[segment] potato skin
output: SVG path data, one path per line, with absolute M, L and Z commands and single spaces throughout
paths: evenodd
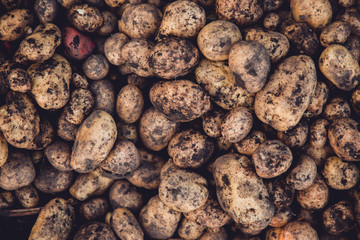
M 103 25 L 95 32 L 98 34 L 102 36 L 106 36 L 112 33 L 114 30 L 116 26 L 117 18 L 115 14 L 109 11 L 103 11 L 102 13 L 103 21 Z
M 198 239 L 202 234 L 205 229 L 205 227 L 197 223 L 186 218 L 183 218 L 179 226 L 178 231 L 179 236 L 185 239 Z
M 325 104 L 328 99 L 329 93 L 329 89 L 325 83 L 321 81 L 317 81 L 315 92 L 311 98 L 310 103 L 304 114 L 304 117 L 310 118 L 319 116 L 323 111 L 323 108 Z
M 326 119 L 330 121 L 334 120 L 338 118 L 346 118 L 351 116 L 351 110 L 350 106 L 346 100 L 343 98 L 337 97 L 332 99 L 331 99 L 326 105 L 324 108 L 323 114 Z
M 95 45 L 89 37 L 81 33 L 75 29 L 71 27 L 65 27 L 63 31 L 62 32 L 62 37 L 63 43 L 65 46 L 65 54 L 69 57 L 73 59 L 80 60 L 82 60 L 88 57 L 94 49 Z
M 111 114 L 114 112 L 115 106 L 115 97 L 116 99 L 115 91 L 113 83 L 106 79 L 101 80 L 93 81 L 90 85 L 90 89 L 92 93 L 95 100 L 94 110 L 102 110 L 107 112 Z
M 144 239 L 144 234 L 137 220 L 133 214 L 132 215 L 131 211 L 125 208 L 118 208 L 113 211 L 113 212 L 111 216 L 111 226 L 114 231 L 120 239 L 133 240 L 139 240 Z
M 309 131 L 309 143 L 312 147 L 316 148 L 320 148 L 324 147 L 327 141 L 328 131 L 327 131 L 330 125 L 330 123 L 325 119 L 318 119 L 311 124 Z
M 32 208 L 37 206 L 39 202 L 39 195 L 37 191 L 32 185 L 29 185 L 22 188 L 15 190 L 15 194 L 17 198 L 21 205 L 25 208 Z
M 335 235 L 341 235 L 339 234 L 344 233 L 348 232 L 355 227 L 355 218 L 353 214 L 352 206 L 351 206 L 350 202 L 345 201 L 341 201 L 326 209 L 323 213 L 323 222 L 325 230 L 329 233 Z
M 293 128 L 287 131 L 283 132 L 279 131 L 277 135 L 279 139 L 289 147 L 291 148 L 298 147 L 302 147 L 306 143 L 308 136 L 309 129 L 307 121 L 303 119 Z
M 134 212 L 137 212 L 143 205 L 143 198 L 141 194 L 139 192 L 137 188 L 125 180 L 120 180 L 113 183 L 109 191 L 109 200 L 111 205 L 113 209 L 121 208 L 125 208 L 130 210 Z
M 291 171 L 287 176 L 286 181 L 288 185 L 289 185 L 296 190 L 303 190 L 311 186 L 313 183 L 316 177 L 317 172 L 317 168 L 315 162 L 310 156 L 304 155 L 300 157 L 300 159 L 295 168 L 291 170 Z
M 58 13 L 58 10 L 59 8 L 56 0 L 36 0 L 34 6 L 34 10 L 41 23 L 53 22 L 56 18 Z
M 1 210 L 11 208 L 16 202 L 16 198 L 14 193 L 12 192 L 14 191 L 1 191 L 0 194 L 0 208 Z
M 151 101 L 153 105 L 169 119 L 176 122 L 188 122 L 200 117 L 210 109 L 210 99 L 208 95 L 204 92 L 200 86 L 188 80 L 175 80 L 173 81 L 162 81 L 157 83 L 150 89 L 149 96 Z
M 109 208 L 109 205 L 106 199 L 102 198 L 95 198 L 93 199 L 92 199 L 82 203 L 79 210 L 81 214 L 82 215 L 83 215 L 86 220 L 90 221 L 103 216 L 105 215 Z
M 86 89 L 82 89 L 80 88 L 72 91 L 69 102 L 68 103 L 64 110 L 65 114 L 65 119 L 69 122 L 76 125 L 80 125 L 83 121 L 86 116 L 89 115 L 94 105 L 94 98 L 90 90 Z
M 126 123 L 129 124 L 136 122 L 140 117 L 143 109 L 144 103 L 144 99 L 142 93 L 138 87 L 134 85 L 129 84 L 127 85 L 121 89 L 117 97 L 116 104 L 116 111 L 121 120 Z
M 239 142 L 247 136 L 251 129 L 253 124 L 253 118 L 250 110 L 244 107 L 240 107 L 231 110 L 225 115 L 221 125 L 221 133 L 225 140 L 231 143 Z
M 78 172 L 83 173 L 89 172 L 94 169 L 106 158 L 113 146 L 115 142 L 117 135 L 117 130 L 115 122 L 111 115 L 104 111 L 100 110 L 96 110 L 87 118 L 84 121 L 78 130 L 74 144 L 70 163 L 73 169 Z
M 117 239 L 115 234 L 111 228 L 111 227 L 106 224 L 98 222 L 90 222 L 90 223 L 83 225 L 76 233 L 74 237 L 74 240 L 115 240 Z
M 224 112 L 223 112 L 219 110 L 210 110 L 202 116 L 202 123 L 203 129 L 206 134 L 211 137 L 216 138 L 221 136 L 221 124 L 224 117 Z
M 75 215 L 74 208 L 63 199 L 61 198 L 54 198 L 47 203 L 42 209 L 31 231 L 29 238 L 29 240 L 41 240 L 50 239 L 57 240 L 67 239 L 73 226 Z
M 3 41 L 13 41 L 19 39 L 25 35 L 25 31 L 29 28 L 32 23 L 34 19 L 34 17 L 31 11 L 26 9 L 15 9 L 5 14 L 0 17 L 0 40 Z
M 294 221 L 289 223 L 284 227 L 282 228 L 279 240 L 293 240 L 300 239 L 315 240 L 319 240 L 319 238 L 315 229 L 311 227 L 309 223 L 301 221 Z
M 7 77 L 8 81 L 9 87 L 11 90 L 24 93 L 28 92 L 31 88 L 31 82 L 29 76 L 25 70 L 20 68 L 15 68 L 9 73 Z
M 58 124 L 57 135 L 61 138 L 67 141 L 73 141 L 75 140 L 77 131 L 79 126 L 71 123 L 66 120 L 65 118 L 65 114 L 66 113 L 62 112 L 58 120 Z
M 72 6 L 68 13 L 68 18 L 70 22 L 73 25 L 79 30 L 83 32 L 94 32 L 98 30 L 103 24 L 103 17 L 101 13 L 97 8 L 90 6 L 86 4 L 83 4 L 79 5 Z
M 293 202 L 295 194 L 295 190 L 287 184 L 285 180 L 282 178 L 275 179 L 277 180 L 267 182 L 267 188 L 269 193 L 273 200 L 273 203 L 278 207 L 286 206 L 290 206 Z
M 234 144 L 234 147 L 238 153 L 250 156 L 253 155 L 254 152 L 262 143 L 266 141 L 266 136 L 263 132 L 259 131 L 252 131 L 242 140 Z
M 110 63 L 116 66 L 120 66 L 121 64 L 125 63 L 121 56 L 121 50 L 124 45 L 129 41 L 129 38 L 123 33 L 116 33 L 114 34 L 108 38 L 106 40 L 104 44 L 104 53 L 106 57 Z
M 345 43 L 348 37 L 350 36 L 351 32 L 351 28 L 349 24 L 345 22 L 339 21 L 335 21 L 330 24 L 323 29 L 320 36 L 320 42 L 322 46 L 327 47 L 331 45 L 332 44 L 341 44 Z
M 314 63 L 310 57 L 303 55 L 293 56 L 286 59 L 280 64 L 271 76 L 265 87 L 256 94 L 254 109 L 257 116 L 261 121 L 272 126 L 274 128 L 279 131 L 286 131 L 297 125 L 310 102 L 311 97 L 315 90 L 317 80 L 315 67 Z
M 107 60 L 103 55 L 99 54 L 95 55 L 90 56 L 84 61 L 83 66 L 83 70 L 85 74 L 89 79 L 94 80 L 98 80 L 102 79 L 106 77 L 109 71 L 109 64 Z
M 321 176 L 322 175 L 317 175 L 312 185 L 309 187 L 303 190 L 297 191 L 296 199 L 299 203 L 303 209 L 312 210 L 317 210 L 321 209 L 325 207 L 328 201 L 329 197 L 329 190 L 328 186 Z

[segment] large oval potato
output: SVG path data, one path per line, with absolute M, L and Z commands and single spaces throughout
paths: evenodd
M 24 35 L 27 28 L 29 28 L 32 23 L 34 19 L 34 17 L 30 10 L 24 9 L 15 9 L 1 16 L 0 21 L 0 40 L 3 41 L 12 41 L 16 40 L 20 38 Z
M 128 124 L 136 122 L 140 117 L 142 113 L 144 105 L 144 99 L 143 95 L 141 91 L 137 86 L 132 84 L 128 84 L 121 89 L 117 97 L 116 104 L 116 111 L 120 119 L 124 122 Z

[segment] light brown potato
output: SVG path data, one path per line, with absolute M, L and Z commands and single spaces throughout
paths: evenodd
M 31 88 L 31 83 L 30 78 L 26 71 L 24 69 L 18 68 L 14 68 L 9 74 L 7 78 L 9 83 L 9 87 L 11 90 L 24 93 L 29 91 Z
M 342 98 L 338 97 L 332 99 L 325 105 L 324 109 L 323 114 L 326 119 L 330 121 L 334 120 L 338 118 L 347 118 L 351 116 L 351 111 L 350 106 L 346 100 Z
M 76 134 L 79 126 L 77 125 L 72 124 L 65 119 L 65 114 L 66 113 L 62 112 L 58 120 L 58 124 L 57 135 L 61 138 L 67 141 L 74 141 L 76 137 Z
M 108 61 L 112 64 L 116 66 L 119 66 L 125 62 L 121 57 L 121 50 L 124 45 L 129 41 L 129 39 L 125 34 L 121 33 L 116 33 L 107 38 L 104 44 L 104 53 Z
M 261 90 L 264 86 L 268 77 L 271 67 L 270 59 L 268 53 L 266 49 L 261 43 L 254 41 L 239 41 L 232 45 L 229 55 L 229 66 L 233 74 L 238 85 L 251 93 L 255 93 Z
M 41 119 L 40 126 L 40 131 L 39 133 L 30 144 L 30 145 L 26 147 L 26 149 L 33 150 L 39 150 L 43 149 L 47 146 L 53 141 L 54 135 L 54 130 L 52 126 L 48 120 L 46 119 Z
M 109 191 L 109 200 L 111 205 L 113 209 L 122 208 L 126 208 L 136 213 L 139 209 L 140 210 L 143 205 L 143 198 L 141 194 L 135 186 L 124 180 L 121 180 L 114 182 Z
M 131 74 L 127 76 L 127 83 L 129 84 L 136 85 L 139 89 L 143 90 L 147 86 L 148 82 L 146 78 L 141 77 L 135 74 Z
M 116 110 L 117 114 L 121 120 L 128 124 L 130 124 L 136 122 L 140 117 L 143 110 L 144 104 L 144 99 L 142 93 L 138 87 L 137 86 L 128 84 L 129 85 L 127 85 L 121 89 L 117 97 L 116 104 Z
M 341 44 L 345 43 L 347 39 L 350 35 L 351 31 L 350 25 L 348 23 L 340 21 L 335 21 L 325 27 L 322 31 L 320 37 L 320 42 L 322 46 L 327 47 L 331 45 L 332 44 Z
M 159 197 L 157 196 L 151 198 L 147 204 L 140 212 L 139 217 L 139 221 L 145 233 L 150 237 L 160 239 L 166 239 L 171 237 L 175 232 L 177 228 L 179 222 L 181 218 L 181 213 L 173 210 L 162 203 Z
M 337 16 L 337 20 L 343 21 L 348 23 L 349 24 L 350 24 L 351 29 L 351 33 L 356 35 L 359 36 L 360 36 L 360 17 L 358 13 L 358 9 L 355 7 L 348 7 L 350 8 L 346 8 L 342 13 Z
M 262 180 L 251 170 L 250 166 L 251 162 L 247 157 L 235 154 L 227 154 L 218 158 L 215 162 L 213 168 L 213 173 L 216 185 L 217 196 L 221 206 L 233 219 L 237 224 L 241 224 L 246 231 L 258 231 L 267 227 L 274 215 L 274 205 L 269 199 L 269 194 Z
M 325 83 L 321 81 L 317 81 L 317 83 L 315 91 L 311 98 L 310 103 L 304 114 L 304 116 L 310 118 L 319 116 L 323 111 L 323 108 L 328 98 L 329 94 L 329 89 Z
M 81 2 L 81 0 L 57 0 L 58 3 L 62 6 L 67 9 L 70 9 L 73 5 Z
M 30 233 L 29 240 L 39 240 L 52 239 L 56 240 L 67 239 L 70 234 L 72 228 L 74 223 L 75 217 L 74 208 L 62 198 L 54 198 L 47 203 L 42 209 L 39 214 L 35 223 Z
M 307 121 L 303 119 L 293 128 L 287 131 L 283 132 L 279 131 L 277 135 L 279 139 L 289 147 L 293 148 L 296 147 L 302 147 L 306 143 L 308 136 L 309 129 Z
M 6 162 L 8 158 L 9 151 L 8 148 L 8 144 L 5 138 L 4 139 L 4 135 L 0 132 L 0 167 L 4 165 Z
M 6 209 L 10 208 L 16 203 L 16 199 L 13 192 L 11 191 L 1 191 L 0 194 L 0 209 Z
M 106 36 L 112 33 L 114 30 L 116 26 L 117 18 L 115 14 L 109 11 L 104 11 L 100 14 L 102 14 L 103 20 L 103 25 L 95 32 L 98 34 L 102 36 Z
M 105 111 L 109 113 L 113 113 L 115 108 L 115 102 L 116 96 L 114 87 L 113 83 L 108 80 L 104 79 L 103 80 L 93 81 L 90 85 L 90 89 L 95 99 L 94 111 L 95 110 L 101 110 Z
M 234 147 L 238 153 L 246 155 L 251 156 L 254 152 L 262 143 L 266 141 L 266 136 L 263 132 L 259 131 L 252 131 L 242 140 L 234 144 Z
M 32 208 L 37 206 L 39 202 L 39 196 L 37 190 L 31 185 L 29 185 L 22 188 L 15 190 L 15 194 L 17 198 L 21 205 L 25 208 Z
M 311 186 L 313 183 L 316 177 L 317 171 L 317 167 L 314 160 L 309 156 L 305 155 L 304 155 L 302 156 L 301 156 L 295 168 L 291 170 L 291 172 L 287 175 L 286 180 L 287 184 L 289 185 L 296 190 L 303 190 Z
M 3 41 L 13 41 L 22 38 L 27 30 L 33 22 L 34 21 L 34 17 L 31 11 L 26 9 L 15 9 L 6 13 L 0 17 L 0 40 Z
M 79 30 L 83 32 L 94 32 L 98 30 L 103 24 L 104 19 L 100 11 L 95 7 L 90 6 L 86 4 L 83 4 L 79 5 L 72 6 L 68 13 L 68 19 L 72 25 L 73 25 Z
M 233 144 L 232 143 L 227 141 L 226 139 L 225 141 L 225 138 L 221 136 L 222 137 L 217 138 L 215 143 L 216 149 L 217 150 L 225 152 L 230 150 Z
M 280 16 L 276 13 L 275 12 L 271 12 L 267 14 L 266 14 L 263 21 L 263 26 L 267 29 L 273 31 L 274 31 L 280 26 L 281 20 Z
M 316 76 L 315 64 L 310 57 L 303 55 L 298 56 L 293 56 L 286 59 L 278 66 L 263 89 L 256 94 L 254 107 L 257 117 L 263 122 L 270 125 L 278 131 L 286 131 L 297 125 L 306 109 L 309 105 L 311 97 L 315 91 L 317 77 Z
M 110 114 L 104 111 L 100 110 L 95 110 L 89 117 L 85 119 L 81 126 L 79 127 L 73 147 L 70 164 L 74 170 L 78 172 L 83 173 L 89 172 L 97 167 L 101 162 L 105 160 L 107 156 L 110 152 L 114 144 L 117 137 L 117 131 L 115 121 Z
M 109 64 L 107 60 L 103 55 L 99 54 L 95 55 L 90 56 L 84 61 L 83 66 L 83 70 L 85 74 L 89 79 L 94 80 L 98 80 L 102 79 L 106 77 L 109 71 Z
M 329 197 L 329 189 L 326 183 L 321 176 L 322 175 L 317 175 L 312 185 L 309 187 L 303 190 L 297 191 L 296 199 L 297 201 L 301 206 L 303 208 L 307 210 L 319 210 L 325 207 L 328 201 Z
M 184 0 L 178 0 L 174 2 L 167 5 L 164 10 L 164 15 L 162 19 L 161 24 L 159 28 L 159 36 L 160 38 L 168 36 L 172 36 L 182 38 L 191 38 L 196 37 L 201 29 L 205 26 L 206 22 L 206 17 L 205 10 L 200 6 L 192 1 Z
M 251 129 L 253 124 L 253 118 L 250 110 L 244 107 L 240 107 L 231 110 L 225 115 L 221 125 L 221 133 L 225 140 L 232 143 L 238 142 L 245 138 L 247 136 Z
M 294 199 L 295 194 L 295 190 L 286 183 L 286 181 L 280 178 L 281 179 L 277 179 L 274 181 L 270 181 L 266 184 L 269 194 L 272 196 L 273 202 L 277 207 L 286 206 L 290 206 L 292 203 Z
M 293 221 L 288 224 L 284 227 L 282 229 L 279 240 L 294 240 L 299 239 L 316 240 L 320 240 L 316 231 L 309 223 L 301 221 Z
M 136 125 L 130 124 L 124 124 L 120 122 L 118 122 L 117 125 L 117 130 L 118 134 L 117 136 L 117 140 L 128 140 L 134 143 L 137 143 L 138 139 L 138 130 Z
M 144 239 L 144 234 L 137 219 L 135 217 L 128 209 L 124 208 L 118 208 L 113 211 L 113 212 L 111 216 L 111 226 L 114 231 L 116 234 L 120 239 L 133 240 L 139 240 Z
M 282 207 L 276 207 L 275 213 L 273 218 L 272 219 L 270 224 L 269 225 L 269 226 L 274 227 L 282 227 L 284 226 L 291 221 L 293 214 L 290 207 L 286 207 L 280 206 Z
M 90 114 L 95 102 L 94 98 L 90 90 L 86 89 L 79 88 L 72 91 L 68 104 L 66 105 L 64 109 L 65 119 L 72 124 L 79 125 L 81 124 L 86 117 Z
M 357 89 L 353 91 L 351 97 L 351 104 L 353 108 L 355 113 L 358 115 L 360 115 L 360 89 Z
M 109 225 L 103 223 L 97 222 L 91 222 L 84 225 L 75 233 L 74 240 L 115 240 L 117 239 L 115 234 Z
M 201 240 L 226 240 L 228 239 L 228 235 L 225 229 L 223 228 L 219 228 L 221 229 L 216 229 L 216 231 L 211 231 L 213 230 L 209 229 L 198 239 Z
M 205 227 L 197 223 L 186 218 L 185 219 L 184 217 L 179 226 L 178 231 L 179 236 L 184 239 L 198 239 L 202 234 L 205 229 Z
M 127 1 L 125 0 L 104 0 L 107 5 L 113 8 L 118 7 L 119 7 Z
M 316 148 L 320 148 L 324 147 L 327 141 L 327 134 L 330 123 L 325 119 L 316 119 L 311 125 L 309 131 L 309 143 L 312 147 Z
M 223 112 L 219 110 L 210 110 L 202 116 L 202 121 L 203 129 L 206 134 L 211 137 L 216 138 L 221 136 L 221 124 L 224 117 L 224 112 Z
M 79 210 L 81 215 L 87 220 L 91 221 L 104 216 L 108 210 L 109 209 L 109 205 L 106 199 L 102 198 L 95 198 L 93 199 L 92 199 L 82 203 Z
M 281 230 L 283 229 L 279 228 L 268 228 L 266 232 L 265 240 L 279 240 L 280 238 Z
M 199 33 L 197 37 L 197 43 L 201 52 L 208 60 L 215 61 L 223 61 L 228 59 L 230 50 L 232 45 L 238 41 L 243 39 L 240 31 L 238 27 L 234 24 L 228 21 L 220 20 L 215 20 L 203 27 Z
M 307 144 L 303 149 L 305 154 L 309 155 L 310 157 L 314 159 L 315 162 L 318 167 L 322 166 L 324 162 L 325 162 L 327 158 L 334 155 L 334 152 L 331 146 L 328 144 L 321 148 L 315 148 L 309 144 Z
M 355 227 L 355 218 L 353 212 L 352 206 L 351 206 L 350 202 L 345 201 L 341 201 L 326 209 L 323 213 L 323 222 L 325 230 L 329 233 L 335 235 L 341 235 L 339 234 L 344 233 L 348 232 Z

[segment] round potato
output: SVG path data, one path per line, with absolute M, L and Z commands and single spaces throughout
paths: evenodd
M 178 231 L 179 236 L 183 238 L 184 239 L 198 239 L 202 234 L 205 229 L 205 227 L 197 223 L 186 218 L 185 219 L 184 217 L 179 226 Z
M 67 190 L 70 186 L 72 182 L 74 174 L 74 172 L 72 171 L 60 171 L 55 168 L 51 165 L 47 163 L 43 165 L 42 165 L 39 171 L 36 176 L 34 183 L 37 189 L 38 189 L 43 192 L 48 193 L 56 193 L 61 192 Z
M 248 133 L 249 133 L 252 127 L 253 123 L 253 118 L 250 110 L 244 107 L 240 107 L 231 110 L 225 115 L 221 125 L 221 133 L 225 140 L 232 143 L 238 142 L 245 138 Z
M 103 25 L 95 32 L 98 34 L 102 36 L 106 36 L 112 33 L 114 30 L 116 26 L 117 18 L 115 14 L 109 11 L 103 11 L 102 13 L 103 21 Z
M 301 206 L 303 208 L 309 210 L 319 210 L 325 207 L 328 201 L 329 197 L 329 189 L 326 183 L 322 178 L 320 175 L 317 175 L 312 185 L 309 187 L 303 190 L 297 191 L 296 199 Z
M 129 41 L 129 39 L 125 34 L 121 33 L 116 33 L 114 34 L 108 38 L 106 40 L 104 44 L 104 53 L 106 57 L 110 63 L 116 66 L 119 66 L 125 62 L 121 57 L 121 50 L 124 45 Z
M 341 44 L 345 43 L 348 37 L 350 36 L 351 32 L 351 28 L 349 24 L 345 22 L 340 21 L 336 21 L 326 26 L 322 31 L 320 37 L 320 42 L 322 46 L 327 47 L 331 45 L 332 44 Z
M 263 132 L 259 131 L 252 131 L 242 140 L 238 142 L 235 143 L 234 146 L 236 150 L 238 153 L 246 155 L 251 156 L 260 145 L 266 141 L 266 136 Z
M 13 41 L 19 39 L 25 35 L 25 33 L 33 22 L 34 21 L 34 17 L 31 11 L 26 9 L 15 9 L 6 13 L 0 17 L 0 40 L 3 41 Z
M 17 198 L 21 205 L 25 208 L 33 208 L 37 206 L 39 202 L 40 201 L 38 192 L 37 191 L 32 185 L 29 185 L 22 188 L 15 190 L 15 194 Z
M 135 186 L 124 180 L 121 180 L 114 182 L 109 191 L 109 199 L 110 203 L 113 208 L 113 209 L 122 208 L 126 208 L 134 212 L 137 212 L 143 205 L 143 198 L 142 196 Z
M 295 127 L 287 131 L 283 132 L 279 131 L 277 135 L 279 139 L 289 147 L 293 148 L 296 147 L 302 147 L 306 142 L 308 137 L 309 127 L 308 129 L 308 124 L 306 120 L 301 120 Z
M 117 97 L 116 104 L 116 111 L 120 119 L 124 122 L 128 124 L 130 124 L 136 122 L 140 117 L 143 110 L 144 104 L 144 99 L 142 93 L 138 87 L 134 85 L 129 84 L 127 85 L 121 89 Z
M 325 230 L 329 233 L 335 235 L 339 235 L 342 233 L 344 233 L 348 232 L 355 227 L 355 218 L 353 214 L 353 210 L 351 205 L 350 202 L 345 201 L 341 201 L 326 209 L 323 213 L 323 222 Z
M 301 221 L 294 221 L 289 223 L 284 227 L 282 228 L 279 240 L 294 240 L 299 239 L 316 240 L 320 240 L 316 231 L 309 223 Z
M 85 74 L 89 79 L 94 80 L 98 80 L 102 79 L 106 77 L 109 71 L 109 64 L 107 60 L 103 55 L 97 54 L 98 55 L 93 55 L 89 56 L 84 62 L 83 65 L 83 69 Z
M 347 118 L 351 116 L 351 111 L 350 106 L 346 100 L 342 98 L 338 97 L 331 99 L 326 105 L 324 108 L 323 114 L 326 119 L 330 121 L 334 120 L 338 118 Z
M 221 136 L 221 124 L 223 120 L 224 116 L 224 114 L 222 111 L 216 110 L 210 110 L 202 116 L 202 121 L 203 129 L 206 134 L 211 137 L 216 138 Z
M 274 204 L 278 207 L 286 206 L 290 206 L 292 203 L 294 199 L 295 194 L 295 190 L 291 187 L 282 179 L 277 179 L 274 181 L 270 181 L 266 184 L 269 193 L 272 197 Z
M 94 220 L 105 215 L 109 208 L 108 201 L 103 198 L 95 198 L 93 199 L 92 199 L 82 203 L 79 210 L 80 214 L 87 220 L 92 221 L 90 220 Z
M 306 155 L 302 155 L 304 156 L 301 156 L 295 168 L 287 175 L 286 180 L 287 184 L 289 185 L 296 190 L 303 190 L 311 186 L 313 183 L 316 177 L 317 172 L 317 168 L 314 160 L 310 157 Z
M 267 29 L 272 31 L 276 30 L 279 26 L 281 22 L 281 18 L 280 17 L 277 13 L 271 12 L 265 15 L 263 22 L 263 26 Z
M 78 73 L 73 73 L 71 81 L 71 85 L 75 88 L 80 88 L 87 89 L 89 85 L 87 78 L 83 75 Z
M 83 32 L 94 32 L 98 30 L 103 24 L 104 19 L 100 11 L 95 7 L 90 6 L 86 4 L 81 4 L 83 5 L 76 5 L 72 7 L 71 8 L 68 13 L 68 18 L 71 24 L 73 25 L 79 30 Z
M 9 74 L 7 78 L 8 79 L 9 87 L 11 90 L 24 93 L 29 91 L 31 88 L 31 83 L 30 78 L 26 71 L 20 68 L 14 68 Z
M 283 229 L 279 228 L 268 228 L 266 232 L 265 240 L 279 240 L 280 238 L 281 230 Z
M 125 208 L 118 208 L 113 211 L 113 212 L 111 216 L 111 226 L 114 231 L 116 234 L 120 239 L 133 240 L 139 240 L 144 238 L 144 234 L 137 219 L 135 217 L 131 212 L 131 211 Z

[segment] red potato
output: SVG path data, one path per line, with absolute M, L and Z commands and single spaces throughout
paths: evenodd
M 78 60 L 82 60 L 89 56 L 94 49 L 95 48 L 95 44 L 93 43 L 89 37 L 81 33 L 75 29 L 71 27 L 65 27 L 63 31 L 62 32 L 63 43 L 65 47 L 65 54 L 69 57 Z

